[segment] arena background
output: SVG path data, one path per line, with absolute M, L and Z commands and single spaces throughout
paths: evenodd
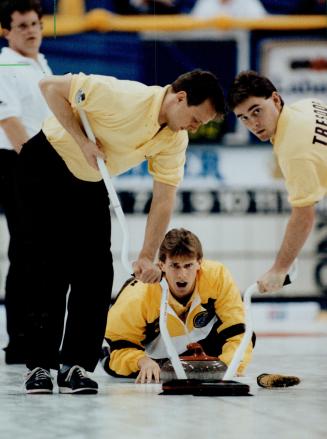
M 236 73 L 243 69 L 252 68 L 270 77 L 276 85 L 287 103 L 306 97 L 316 97 L 327 101 L 327 74 L 326 17 L 322 15 L 302 16 L 284 16 L 274 15 L 258 20 L 247 20 L 218 17 L 207 20 L 197 20 L 187 15 L 169 16 L 116 16 L 104 9 L 105 2 L 62 1 L 58 3 L 45 1 L 44 36 L 42 50 L 55 74 L 78 72 L 112 75 L 122 79 L 138 80 L 148 84 L 168 84 L 180 73 L 200 67 L 215 72 L 226 90 Z M 258 143 L 229 115 L 223 124 L 211 123 L 191 137 L 184 181 L 179 191 L 176 209 L 171 226 L 185 227 L 195 232 L 203 242 L 205 257 L 219 260 L 227 264 L 242 291 L 269 267 L 280 244 L 290 210 L 284 186 L 273 158 L 271 145 Z M 267 302 L 265 310 L 267 317 L 279 323 L 293 316 L 295 307 L 288 307 L 291 302 L 301 305 L 294 319 L 315 316 L 319 307 L 326 308 L 327 298 L 327 241 L 326 202 L 318 206 L 319 214 L 315 229 L 301 253 L 299 279 L 295 284 L 274 295 L 255 297 L 256 301 Z M 113 180 L 127 216 L 131 236 L 130 259 L 134 260 L 142 244 L 146 215 L 151 199 L 151 181 L 145 164 Z M 121 233 L 113 214 L 112 246 L 115 265 L 114 296 L 126 277 L 120 262 Z M 8 236 L 4 216 L 0 215 L 0 298 L 3 299 L 5 278 L 8 263 L 6 255 Z M 3 38 L 0 44 L 6 45 Z
M 8 343 L 5 307 L 0 305 L 0 439 L 22 438 L 27 439 L 131 439 L 163 439 L 234 438 L 251 439 L 326 439 L 327 281 L 327 236 L 326 205 L 321 203 L 316 227 L 301 254 L 299 275 L 296 282 L 279 293 L 256 296 L 252 306 L 253 326 L 257 336 L 253 358 L 245 376 L 235 379 L 250 386 L 251 397 L 194 397 L 190 395 L 162 396 L 162 384 L 134 384 L 133 380 L 110 377 L 99 363 L 93 375 L 99 385 L 99 394 L 85 396 L 59 395 L 56 382 L 53 395 L 25 395 L 22 384 L 26 366 L 6 364 L 3 348 Z M 317 96 L 327 101 L 327 79 L 326 10 L 315 11 L 313 5 L 326 5 L 326 0 L 260 0 L 271 14 L 262 20 L 236 19 L 218 16 L 205 20 L 195 20 L 186 13 L 177 15 L 118 16 L 109 12 L 113 3 L 120 5 L 127 0 L 42 0 L 46 14 L 44 18 L 44 41 L 42 49 L 55 73 L 78 72 L 109 74 L 122 78 L 162 84 L 169 82 L 178 74 L 197 67 L 208 68 L 217 73 L 225 89 L 239 70 L 250 67 L 266 74 L 276 83 L 287 103 L 306 96 Z M 289 213 L 287 195 L 273 159 L 271 145 L 258 143 L 236 124 L 231 115 L 223 125 L 210 125 L 191 138 L 184 183 L 179 192 L 176 210 L 170 226 L 184 226 L 198 234 L 204 245 L 206 257 L 221 260 L 230 268 L 242 291 L 269 267 L 280 244 Z M 134 259 L 142 244 L 147 209 L 150 203 L 151 183 L 145 164 L 114 180 L 128 218 L 131 239 L 130 259 Z M 258 386 L 256 378 L 264 373 L 297 376 L 301 381 L 299 385 L 286 388 L 266 389 Z M 7 262 L 6 251 L 8 236 L 4 216 L 0 214 L 0 302 L 3 298 Z M 116 273 L 114 295 L 126 277 L 119 262 L 121 232 L 113 215 L 113 249 Z M 302 3 L 320 15 L 294 15 L 295 5 Z M 173 0 L 188 7 L 196 0 Z M 89 328 L 90 322 L 86 317 L 84 327 Z M 55 382 L 57 372 L 52 371 Z

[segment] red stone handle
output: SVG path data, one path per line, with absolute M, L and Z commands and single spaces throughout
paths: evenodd
M 220 359 L 217 357 L 207 356 L 202 347 L 199 343 L 195 342 L 187 345 L 188 350 L 193 351 L 192 355 L 181 356 L 180 358 L 181 360 L 192 361 L 217 361 Z

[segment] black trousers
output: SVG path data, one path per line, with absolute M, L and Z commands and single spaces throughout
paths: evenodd
M 19 155 L 17 172 L 19 205 L 24 256 L 24 273 L 25 293 L 28 299 L 26 326 L 26 335 L 27 367 L 58 368 L 59 363 L 70 365 L 79 365 L 92 372 L 96 366 L 104 335 L 113 279 L 112 257 L 110 249 L 111 241 L 111 227 L 108 195 L 103 182 L 85 182 L 74 177 L 64 162 L 47 140 L 41 131 L 24 145 Z M 70 288 L 67 304 L 67 317 L 65 323 L 66 299 Z M 59 352 L 61 341 L 62 345 L 60 359 Z
M 24 318 L 26 306 L 25 299 L 24 283 L 22 282 L 21 269 L 22 258 L 20 256 L 18 221 L 18 216 L 15 189 L 15 179 L 18 156 L 17 152 L 13 150 L 0 149 L 0 205 L 6 217 L 10 237 L 8 253 L 9 262 L 10 262 L 6 279 L 5 296 L 5 300 L 7 327 L 7 331 L 9 338 L 9 342 L 6 351 L 6 359 L 16 362 L 17 360 L 22 361 L 24 357 Z

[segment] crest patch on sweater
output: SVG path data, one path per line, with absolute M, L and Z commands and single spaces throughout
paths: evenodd
M 194 316 L 193 322 L 193 326 L 196 328 L 200 328 L 206 326 L 211 319 L 210 315 L 208 311 L 202 311 L 200 312 Z

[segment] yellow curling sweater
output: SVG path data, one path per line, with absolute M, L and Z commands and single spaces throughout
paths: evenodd
M 180 303 L 169 293 L 169 300 L 167 322 L 168 330 L 178 354 L 184 353 L 187 349 L 187 344 L 196 341 L 200 342 L 206 353 L 215 356 L 228 365 L 231 361 L 245 331 L 244 318 L 244 308 L 240 293 L 228 270 L 221 263 L 204 260 L 198 273 L 194 291 L 189 301 L 185 306 Z M 107 371 L 117 376 L 134 376 L 139 372 L 138 360 L 145 355 L 157 360 L 167 358 L 167 353 L 162 339 L 160 335 L 159 320 L 161 293 L 161 286 L 157 284 L 146 284 L 132 279 L 122 290 L 117 300 L 109 311 L 105 336 L 110 346 L 111 353 L 109 363 L 106 367 Z M 250 360 L 255 340 L 254 334 L 243 359 L 237 372 L 243 373 Z
M 274 150 L 284 177 L 289 196 L 290 204 L 294 207 L 302 207 L 314 205 L 327 195 L 327 105 L 319 101 L 310 99 L 305 99 L 288 106 L 284 105 L 278 121 L 277 128 L 275 135 L 271 140 L 274 146 Z
M 106 165 L 112 175 L 118 175 L 134 167 L 147 160 L 149 172 L 155 181 L 178 187 L 183 178 L 186 148 L 188 143 L 188 135 L 186 130 L 174 132 L 167 126 L 161 127 L 158 121 L 162 103 L 169 87 L 147 86 L 136 81 L 120 80 L 110 76 L 80 74 L 72 75 L 69 97 L 69 101 L 78 118 L 77 110 L 84 110 L 96 138 L 100 143 L 107 158 Z M 101 181 L 101 174 L 90 166 L 87 162 L 80 147 L 54 116 L 44 121 L 43 130 L 48 140 L 65 162 L 71 173 L 80 180 L 89 181 Z M 76 101 L 79 96 L 84 99 Z

